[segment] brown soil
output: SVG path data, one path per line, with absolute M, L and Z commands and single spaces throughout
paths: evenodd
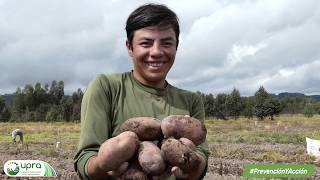
M 55 169 L 58 174 L 58 178 L 19 178 L 22 179 L 62 179 L 66 180 L 73 179 L 79 179 L 74 171 L 73 164 L 73 157 L 75 152 L 71 150 L 55 151 L 50 151 L 55 145 L 52 143 L 41 143 L 33 144 L 32 147 L 24 147 L 20 148 L 15 145 L 7 143 L 1 143 L 0 150 L 0 171 L 1 169 L 0 179 L 13 179 L 15 178 L 10 178 L 3 173 L 3 165 L 8 160 L 21 159 L 28 160 L 26 159 L 35 160 L 41 160 L 47 162 Z M 217 149 L 223 145 L 221 144 L 211 144 L 209 146 L 211 153 L 209 160 L 207 173 L 204 179 L 207 180 L 222 179 L 227 179 L 234 180 L 239 179 L 242 174 L 244 163 L 250 162 L 251 163 L 262 163 L 249 158 L 255 153 L 273 150 L 286 153 L 293 156 L 296 151 L 300 151 L 305 148 L 301 145 L 258 145 L 238 144 L 230 145 L 232 144 L 224 145 L 229 149 L 241 149 L 245 155 L 241 155 L 237 156 L 219 158 L 215 157 Z M 318 165 L 316 177 L 311 179 L 320 179 L 320 168 Z

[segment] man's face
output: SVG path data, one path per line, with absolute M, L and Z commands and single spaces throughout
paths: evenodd
M 162 88 L 165 86 L 165 80 L 166 76 L 174 62 L 176 53 L 176 48 L 177 42 L 173 28 L 161 28 L 161 29 L 152 26 L 140 29 L 135 31 L 132 42 L 132 46 L 129 46 L 127 41 L 127 46 L 129 54 L 133 58 L 134 68 L 133 75 L 137 80 L 146 85 Z

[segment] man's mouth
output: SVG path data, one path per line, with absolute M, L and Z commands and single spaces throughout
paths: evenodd
M 165 63 L 163 62 L 145 62 L 145 64 L 151 68 L 156 68 L 157 69 L 162 67 Z

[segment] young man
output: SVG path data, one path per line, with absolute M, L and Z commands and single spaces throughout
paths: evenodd
M 197 94 L 187 91 L 179 89 L 169 84 L 166 80 L 167 75 L 174 62 L 179 40 L 179 32 L 180 34 L 178 19 L 175 13 L 163 5 L 151 4 L 147 4 L 138 8 L 128 16 L 126 25 L 127 39 L 126 45 L 129 54 L 133 61 L 133 71 L 120 74 L 106 75 L 100 75 L 94 80 L 90 84 L 83 98 L 81 113 L 81 133 L 78 151 L 75 158 L 75 168 L 81 179 L 111 179 L 122 173 L 129 164 L 125 163 L 119 167 L 108 167 L 108 157 L 105 157 L 104 152 L 111 149 L 116 152 L 126 151 L 120 147 L 106 147 L 105 141 L 118 135 L 120 125 L 126 120 L 133 117 L 154 117 L 160 119 L 170 115 L 188 115 L 203 120 L 204 118 L 204 109 L 202 100 Z M 179 167 L 173 167 L 171 179 L 175 177 L 185 179 L 200 179 L 205 175 L 208 157 L 208 152 L 207 141 L 197 147 L 197 153 L 202 160 L 197 169 L 191 172 L 183 172 Z

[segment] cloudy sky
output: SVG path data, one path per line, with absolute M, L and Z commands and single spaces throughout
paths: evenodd
M 230 93 L 234 87 L 238 89 L 242 95 L 252 95 L 262 84 L 269 93 L 292 92 L 299 92 L 307 94 L 320 94 L 320 0 L 314 0 L 207 0 L 159 1 L 122 0 L 0 0 L 0 94 L 15 92 L 17 87 L 24 87 L 25 84 L 50 83 L 54 80 L 64 80 L 66 93 L 72 92 L 79 88 L 85 89 L 89 82 L 99 73 L 110 73 L 130 71 L 133 64 L 126 51 L 125 44 L 126 36 L 124 28 L 126 19 L 131 12 L 140 5 L 147 2 L 160 2 L 165 4 L 176 12 L 180 18 L 181 28 L 180 44 L 175 63 L 167 78 L 170 83 L 179 87 L 193 91 L 199 90 L 206 93 Z

